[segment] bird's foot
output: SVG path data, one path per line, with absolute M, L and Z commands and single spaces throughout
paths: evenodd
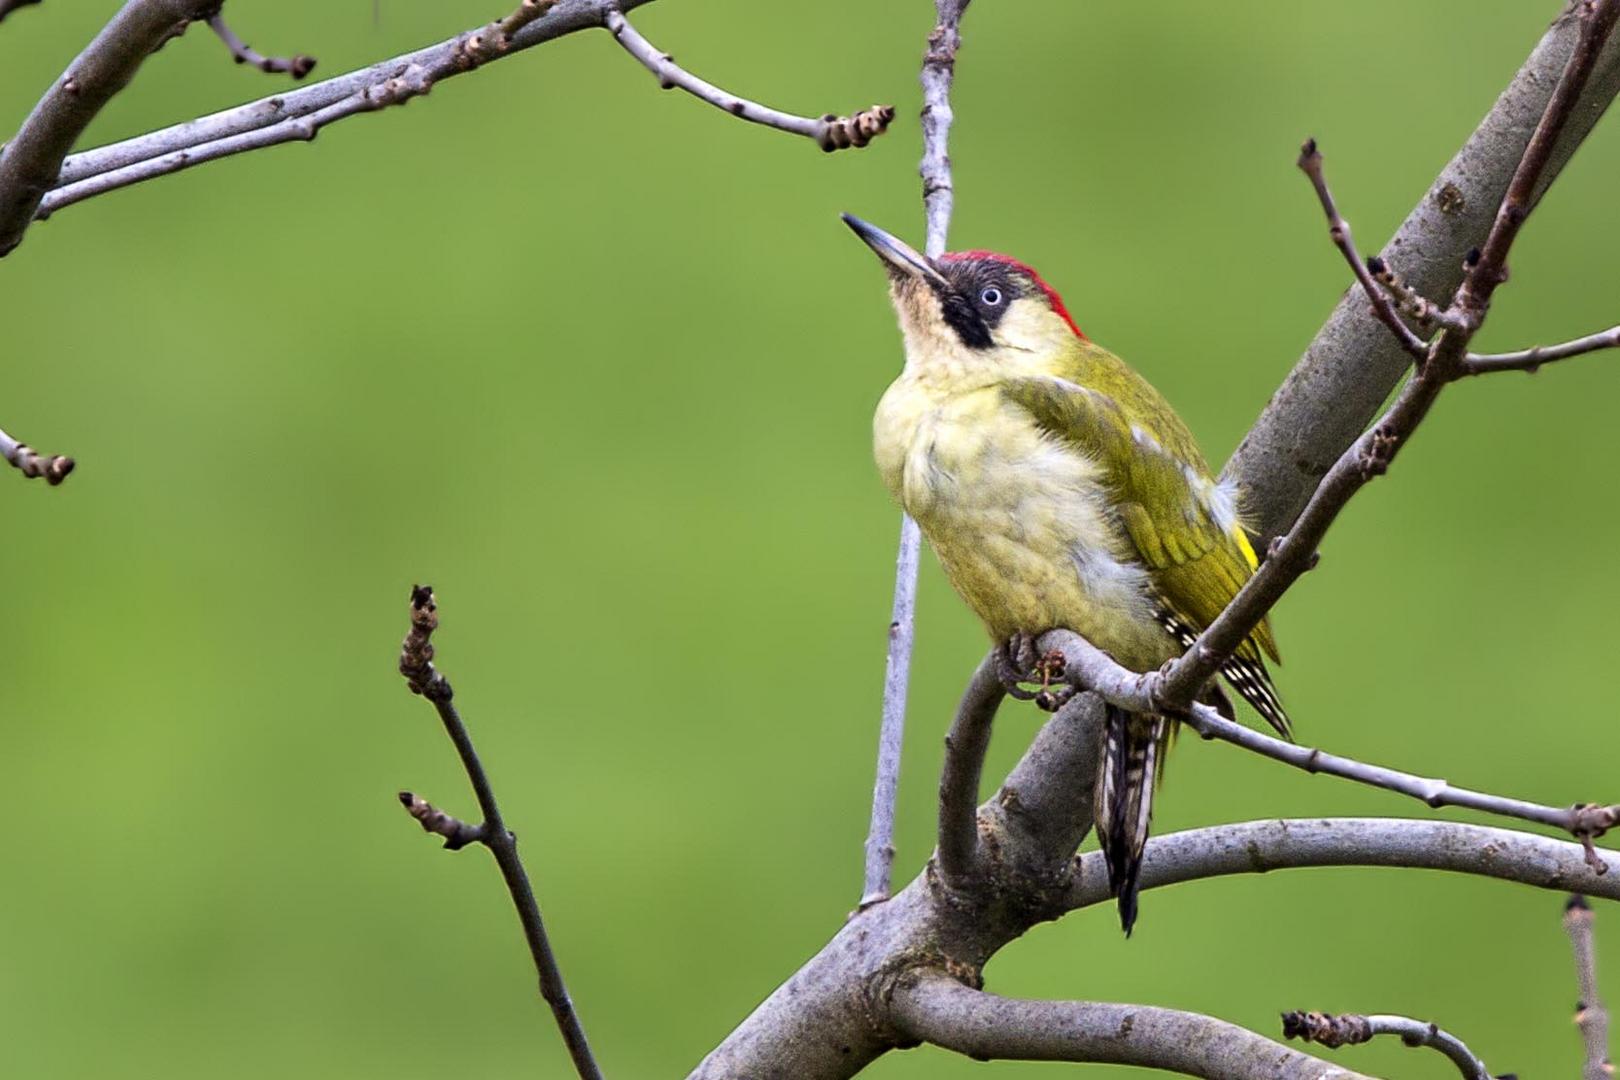
M 1066 669 L 1066 659 L 1061 651 L 1053 649 L 1042 655 L 1036 663 L 1036 672 L 1040 675 L 1041 689 L 1035 694 L 1036 706 L 1048 712 L 1055 712 L 1076 695 L 1079 690 L 1060 681 Z
M 1026 681 L 1035 681 L 1038 662 L 1035 652 L 1033 636 L 1018 631 L 997 650 L 998 675 L 1008 695 L 1018 700 L 1032 700 L 1038 695 L 1034 692 L 1025 690 L 1020 684 Z

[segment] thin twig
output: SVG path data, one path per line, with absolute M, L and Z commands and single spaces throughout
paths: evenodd
M 1423 777 L 1329 753 L 1267 735 L 1222 716 L 1215 708 L 1201 703 L 1175 707 L 1155 693 L 1159 675 L 1135 673 L 1118 664 L 1109 655 L 1070 631 L 1053 631 L 1042 636 L 1039 648 L 1061 652 L 1065 663 L 1065 676 L 1072 684 L 1097 693 L 1116 706 L 1136 712 L 1172 712 L 1205 738 L 1222 740 L 1308 772 L 1331 775 L 1416 798 L 1431 807 L 1455 806 L 1563 829 L 1585 843 L 1620 823 L 1620 805 L 1602 806 L 1583 804 L 1568 808 L 1558 808 L 1453 786 L 1443 779 Z M 1607 864 L 1594 853 L 1589 861 L 1595 873 L 1605 873 Z
M 1398 1036 L 1407 1046 L 1432 1048 L 1442 1053 L 1454 1063 L 1466 1080 L 1491 1080 L 1491 1075 L 1481 1060 L 1458 1038 L 1434 1024 L 1403 1016 L 1386 1014 L 1329 1014 L 1297 1011 L 1282 1014 L 1283 1037 L 1318 1044 L 1330 1048 L 1361 1044 L 1381 1035 Z
M 870 827 L 865 846 L 865 867 L 862 908 L 889 898 L 894 856 L 892 841 L 915 629 L 916 598 L 921 538 L 918 524 L 903 511 L 896 560 L 896 570 L 887 645 L 878 756 Z M 959 24 L 970 0 L 936 0 L 936 24 L 930 35 L 920 74 L 924 103 L 922 112 L 923 154 L 919 164 L 927 229 L 926 253 L 935 258 L 945 250 L 952 207 L 952 182 L 947 140 L 953 116 L 950 101 L 956 53 L 960 45 Z
M 981 1060 L 1035 1060 L 1139 1065 L 1214 1080 L 1250 1080 L 1262 1076 L 1273 1080 L 1369 1080 L 1361 1075 L 1302 1053 L 1243 1028 L 1209 1016 L 1143 1005 L 1074 1001 L 1046 1001 L 1009 998 L 976 990 L 940 974 L 922 974 L 896 988 L 890 1005 L 894 1022 L 909 1037 Z
M 473 842 L 482 842 L 485 834 L 484 825 L 465 822 L 436 807 L 417 794 L 407 791 L 401 791 L 398 796 L 401 803 L 409 814 L 419 822 L 425 831 L 439 835 L 445 839 L 444 848 L 451 850 L 458 850 Z
M 256 51 L 236 34 L 225 21 L 221 12 L 216 12 L 206 19 L 209 26 L 227 47 L 238 64 L 248 64 L 266 73 L 288 73 L 296 80 L 304 78 L 316 67 L 316 59 L 303 53 L 287 58 L 266 56 Z
M 1385 291 L 1376 281 L 1368 264 L 1363 261 L 1354 244 L 1349 223 L 1340 214 L 1323 175 L 1321 155 L 1314 137 L 1303 144 L 1297 165 L 1310 179 L 1328 219 L 1330 235 L 1355 275 L 1376 314 L 1412 357 L 1420 363 L 1426 358 L 1429 346 L 1402 321 Z
M 43 0 L 0 0 L 0 21 L 2 21 L 9 15 L 18 9 L 25 7 L 39 4 Z
M 0 429 L 0 457 L 28 478 L 44 478 L 51 487 L 60 484 L 75 468 L 74 458 L 60 455 L 50 456 L 43 455 Z
M 605 17 L 605 25 L 622 47 L 654 75 L 663 89 L 678 88 L 730 114 L 747 121 L 809 138 L 827 152 L 854 147 L 863 147 L 887 129 L 895 114 L 892 106 L 876 105 L 847 117 L 829 113 L 816 119 L 783 112 L 737 96 L 719 88 L 678 66 L 671 56 L 659 50 L 637 31 L 618 10 L 609 8 Z
M 436 600 L 429 586 L 415 586 L 412 591 L 410 605 L 410 629 L 402 644 L 399 668 L 412 692 L 425 697 L 434 705 L 456 749 L 477 798 L 484 819 L 476 839 L 492 851 L 515 905 L 539 978 L 539 991 L 550 1007 L 580 1080 L 601 1080 L 602 1074 L 594 1059 L 581 1024 L 568 993 L 545 928 L 537 902 L 518 851 L 516 837 L 507 828 L 488 777 L 454 703 L 452 686 L 433 665 L 434 647 L 430 638 L 438 625 Z
M 977 822 L 978 793 L 983 763 L 988 749 L 994 716 L 1006 690 L 1000 674 L 996 653 L 992 652 L 978 667 L 963 696 L 945 744 L 946 749 L 939 787 L 938 851 L 940 873 L 946 884 L 960 888 L 971 879 L 977 866 L 979 837 Z
M 1455 329 L 1460 328 L 1460 321 L 1448 311 L 1430 301 L 1398 274 L 1392 266 L 1381 256 L 1369 256 L 1366 260 L 1366 268 L 1393 300 L 1399 313 L 1412 319 L 1426 330 L 1426 336 L 1439 326 Z
M 1554 149 L 1577 104 L 1600 54 L 1620 15 L 1620 4 L 1613 0 L 1576 0 L 1575 6 L 1582 21 L 1581 32 L 1552 95 L 1527 146 L 1497 212 L 1493 226 L 1458 291 L 1454 306 L 1476 327 L 1483 321 L 1495 288 L 1506 281 L 1508 254 L 1533 206 L 1536 190 L 1554 154 Z
M 1462 362 L 1461 375 L 1472 376 L 1504 371 L 1523 371 L 1534 373 L 1544 364 L 1606 349 L 1620 347 L 1620 325 L 1601 332 L 1551 346 L 1538 346 L 1522 351 L 1499 354 L 1468 354 Z
M 1615 1071 L 1609 1059 L 1609 1014 L 1600 996 L 1595 969 L 1595 949 L 1593 933 L 1593 913 L 1583 894 L 1572 894 L 1566 903 L 1563 922 L 1570 941 L 1577 975 L 1579 994 L 1574 1019 L 1582 1038 L 1585 1051 L 1582 1080 L 1612 1080 Z

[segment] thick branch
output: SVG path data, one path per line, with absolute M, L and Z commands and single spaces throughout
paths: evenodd
M 921 536 L 917 523 L 903 512 L 901 525 L 887 649 L 878 758 L 870 829 L 865 847 L 865 875 L 862 906 L 886 899 L 890 891 L 893 855 L 892 836 L 915 628 L 916 593 Z M 919 167 L 927 228 L 926 251 L 933 257 L 945 251 L 952 206 L 952 183 L 947 141 L 952 120 L 950 97 L 956 52 L 960 45 L 959 25 L 970 0 L 935 0 L 937 21 L 929 39 L 920 74 L 923 96 L 922 125 L 924 148 Z
M 402 644 L 399 668 L 412 692 L 428 699 L 436 709 L 473 788 L 484 819 L 476 837 L 468 836 L 462 843 L 475 839 L 491 850 L 514 902 L 539 979 L 540 993 L 550 1007 L 580 1080 L 601 1080 L 602 1076 L 568 993 L 526 871 L 518 853 L 516 836 L 506 828 L 493 788 L 454 703 L 452 686 L 433 666 L 434 647 L 431 638 L 438 625 L 437 603 L 429 586 L 415 586 L 411 594 L 410 629 Z M 403 792 L 400 799 L 427 829 L 446 836 L 448 842 L 470 827 L 452 818 L 430 824 L 429 817 L 440 812 Z M 446 847 L 461 846 L 447 842 Z
M 1435 870 L 1484 876 L 1559 892 L 1579 887 L 1605 899 L 1620 900 L 1620 873 L 1592 874 L 1581 845 L 1514 830 L 1441 821 L 1393 818 L 1332 818 L 1300 820 L 1265 820 L 1217 825 L 1150 838 L 1147 846 L 1141 880 L 1143 890 L 1209 878 L 1294 868 L 1359 866 Z M 1067 906 L 1075 910 L 1111 900 L 1103 854 L 1092 851 L 1079 859 Z M 1609 868 L 1620 869 L 1620 853 L 1599 850 Z
M 0 457 L 28 478 L 44 478 L 51 487 L 60 484 L 74 469 L 76 462 L 70 457 L 60 455 L 50 456 L 43 455 L 0 429 Z
M 1493 1080 L 1483 1062 L 1457 1037 L 1434 1024 L 1399 1015 L 1329 1014 L 1299 1011 L 1282 1014 L 1284 1037 L 1319 1043 L 1330 1048 L 1365 1043 L 1379 1036 L 1397 1036 L 1410 1047 L 1427 1047 L 1441 1052 L 1456 1065 L 1466 1080 Z
M 1357 439 L 1411 364 L 1411 359 L 1370 311 L 1358 288 L 1343 298 L 1224 469 L 1245 491 L 1245 506 L 1261 537 L 1268 540 L 1287 529 L 1341 453 Z M 1568 10 L 1555 21 L 1483 121 L 1432 184 L 1387 244 L 1409 284 L 1427 296 L 1449 296 L 1462 281 L 1464 254 L 1484 242 L 1499 205 L 1581 31 L 1580 20 Z M 1540 198 L 1620 90 L 1620 43 L 1612 39 L 1599 55 L 1591 75 L 1554 147 L 1534 196 Z
M 1612 1080 L 1614 1073 L 1608 1054 L 1609 1014 L 1600 996 L 1595 969 L 1595 949 L 1593 937 L 1593 914 L 1583 895 L 1575 894 L 1570 897 L 1565 907 L 1564 926 L 1571 943 L 1579 989 L 1575 1020 L 1581 1034 L 1585 1051 L 1582 1080 Z
M 637 31 L 618 10 L 609 9 L 605 16 L 605 25 L 622 47 L 656 76 L 663 89 L 678 88 L 730 114 L 747 121 L 809 138 L 827 152 L 853 147 L 863 147 L 887 129 L 895 114 L 892 106 L 876 105 L 848 117 L 828 114 L 818 118 L 809 118 L 783 112 L 734 95 L 711 84 L 677 65 L 671 56 L 659 50 Z
M 1299 1052 L 1233 1024 L 1204 1015 L 1147 1006 L 1089 1002 L 1059 1002 L 1013 999 L 978 991 L 942 975 L 928 975 L 902 985 L 891 1000 L 895 1021 L 908 1036 L 982 1060 L 1006 1059 L 1139 1065 L 1212 1080 L 1357 1080 L 1361 1075 Z
M 191 21 L 205 16 L 218 5 L 216 0 L 128 0 L 38 102 L 14 138 L 0 152 L 0 257 L 15 249 L 56 177 L 66 155 L 104 105 L 129 83 L 145 58 L 174 36 L 182 33 Z

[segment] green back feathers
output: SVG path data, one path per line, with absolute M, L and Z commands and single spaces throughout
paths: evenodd
M 1008 399 L 1025 409 L 1042 429 L 1076 447 L 1101 466 L 1114 491 L 1116 513 L 1171 614 L 1196 631 L 1213 621 L 1252 574 L 1258 561 L 1233 512 L 1219 504 L 1230 496 L 1220 492 L 1190 431 L 1160 394 L 1114 355 L 1088 341 L 1077 339 L 1073 349 L 1065 350 L 1049 377 L 1033 376 L 1011 379 L 1002 388 Z M 1261 623 L 1237 653 L 1244 660 L 1259 661 L 1261 650 L 1275 660 L 1277 653 L 1268 623 Z

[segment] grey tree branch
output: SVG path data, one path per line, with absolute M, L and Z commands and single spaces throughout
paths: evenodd
M 921 537 L 917 523 L 902 512 L 887 649 L 878 756 L 871 821 L 865 848 L 865 868 L 862 907 L 881 901 L 890 895 L 893 856 L 892 836 L 915 628 L 916 595 Z M 924 148 L 919 166 L 926 222 L 926 253 L 933 258 L 945 252 L 954 195 L 947 139 L 953 118 L 950 101 L 956 54 L 960 46 L 960 22 L 971 0 L 935 0 L 936 24 L 930 34 L 920 74 L 923 97 L 922 124 Z
M 1493 1080 L 1483 1062 L 1458 1038 L 1434 1024 L 1399 1015 L 1330 1014 L 1297 1011 L 1282 1014 L 1284 1038 L 1295 1038 L 1333 1048 L 1364 1043 L 1382 1035 L 1398 1036 L 1407 1046 L 1432 1048 L 1442 1053 L 1454 1063 L 1466 1080 Z
M 60 484 L 74 469 L 76 462 L 70 457 L 60 455 L 50 456 L 43 455 L 0 429 L 0 457 L 28 478 L 44 478 L 51 487 Z
M 1400 379 L 1410 370 L 1411 359 L 1369 309 L 1358 288 L 1346 294 L 1250 430 L 1223 472 L 1243 487 L 1246 508 L 1263 540 L 1285 532 L 1341 453 L 1362 433 Z M 1445 167 L 1384 248 L 1413 288 L 1429 296 L 1450 296 L 1462 281 L 1464 255 L 1482 245 L 1511 179 L 1581 31 L 1576 2 L 1566 6 L 1469 139 Z M 1612 38 L 1603 49 L 1552 150 L 1533 196 L 1539 200 L 1620 90 L 1620 42 Z
M 1526 350 L 1500 354 L 1467 354 L 1461 365 L 1461 374 L 1468 376 L 1487 374 L 1502 371 L 1522 371 L 1534 373 L 1544 364 L 1583 355 L 1596 351 L 1620 347 L 1620 325 L 1601 332 L 1551 346 L 1537 346 Z
M 15 248 L 31 221 L 91 197 L 240 153 L 312 138 L 326 124 L 424 95 L 439 82 L 575 31 L 605 25 L 651 0 L 524 0 L 511 14 L 437 44 L 295 90 L 66 157 L 87 122 L 132 75 L 140 60 L 165 39 L 141 23 L 133 34 L 126 16 L 133 7 L 165 7 L 156 0 L 133 0 L 98 37 L 84 56 L 109 54 L 119 61 L 117 81 L 97 80 L 98 95 L 86 110 L 77 68 L 70 68 L 80 109 L 68 112 L 52 102 L 64 95 L 53 89 L 0 158 L 0 256 Z M 812 136 L 828 148 L 862 145 L 888 124 L 893 112 L 877 106 L 851 117 L 794 118 L 727 96 L 725 101 L 740 104 L 747 119 L 784 118 L 788 129 Z M 183 7 L 191 18 L 207 18 L 219 2 L 165 0 L 167 7 Z M 171 29 L 178 24 L 172 19 L 159 25 Z
M 455 849 L 475 841 L 490 849 L 513 900 L 539 979 L 540 993 L 550 1007 L 573 1064 L 581 1080 L 601 1080 L 602 1076 L 567 990 L 526 871 L 518 852 L 516 836 L 507 829 L 490 781 L 472 743 L 471 736 L 453 702 L 453 691 L 447 679 L 434 668 L 432 636 L 438 625 L 437 602 L 429 586 L 415 586 L 412 591 L 410 605 L 410 629 L 402 643 L 399 668 L 410 690 L 432 702 L 457 752 L 478 801 L 484 822 L 473 827 L 442 812 L 405 791 L 400 796 L 401 801 L 426 830 L 446 836 L 446 847 Z
M 854 147 L 863 147 L 887 129 L 895 114 L 892 106 L 874 105 L 851 116 L 838 116 L 830 113 L 818 118 L 804 117 L 780 111 L 734 95 L 711 84 L 677 65 L 671 56 L 659 50 L 637 31 L 619 11 L 610 8 L 605 14 L 605 26 L 623 48 L 655 76 L 663 89 L 678 88 L 740 119 L 809 138 L 827 152 Z
M 34 107 L 17 134 L 0 152 L 0 257 L 14 250 L 34 217 L 45 194 L 55 182 L 64 157 L 102 107 L 131 81 L 143 60 L 196 19 L 205 17 L 218 6 L 218 0 L 128 0 Z
M 1301 820 L 1264 820 L 1216 825 L 1150 838 L 1141 879 L 1143 890 L 1203 879 L 1292 868 L 1356 866 L 1433 870 L 1478 875 L 1564 893 L 1577 886 L 1605 899 L 1620 900 L 1620 874 L 1594 875 L 1586 864 L 1584 851 L 1578 844 L 1509 829 L 1431 820 L 1394 818 L 1332 818 Z M 1092 851 L 1077 860 L 1066 909 L 1075 910 L 1111 901 L 1103 854 Z M 1610 868 L 1620 868 L 1620 852 L 1599 851 Z
M 1592 911 L 1584 896 L 1578 893 L 1570 896 L 1565 908 L 1563 923 L 1571 943 L 1579 990 L 1574 1020 L 1581 1034 L 1585 1051 L 1582 1080 L 1612 1080 L 1614 1069 L 1609 1060 L 1608 1040 L 1610 1017 L 1600 995 L 1596 977 Z
M 1241 1027 L 1203 1015 L 1147 1006 L 1092 1002 L 1063 1002 L 1011 999 L 973 989 L 942 975 L 932 973 L 903 984 L 892 997 L 892 1010 L 901 1030 L 916 1039 L 982 1060 L 1007 1059 L 1139 1065 L 1214 1080 L 1370 1080 L 1360 1074 L 1298 1052 Z
M 947 739 L 939 790 L 938 857 L 939 872 L 948 886 L 963 887 L 971 883 L 978 868 L 977 802 L 983 764 L 989 744 L 994 716 L 1006 692 L 994 652 L 990 654 L 979 666 L 966 689 Z
M 216 11 L 206 19 L 209 26 L 227 47 L 237 63 L 250 65 L 265 73 L 289 73 L 294 80 L 306 77 L 316 66 L 316 58 L 303 54 L 297 54 L 289 58 L 269 57 L 257 52 L 234 32 L 225 21 L 221 12 Z

